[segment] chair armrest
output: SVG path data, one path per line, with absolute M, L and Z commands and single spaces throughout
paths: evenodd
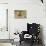
M 23 36 L 24 35 L 29 33 L 26 31 L 22 31 Z
M 19 33 L 20 41 L 23 41 L 24 39 L 24 35 L 27 34 L 27 31 L 22 31 L 20 35 Z

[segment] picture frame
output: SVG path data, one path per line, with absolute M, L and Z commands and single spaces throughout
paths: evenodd
M 22 19 L 27 18 L 27 14 L 26 10 L 14 10 L 15 18 L 20 19 Z

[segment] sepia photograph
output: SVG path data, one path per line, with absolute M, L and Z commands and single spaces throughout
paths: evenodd
M 14 12 L 15 18 L 20 19 L 22 19 L 27 18 L 27 14 L 26 10 L 14 10 Z

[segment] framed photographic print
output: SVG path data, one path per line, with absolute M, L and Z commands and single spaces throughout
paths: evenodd
M 15 18 L 20 19 L 27 18 L 26 14 L 26 10 L 14 10 Z

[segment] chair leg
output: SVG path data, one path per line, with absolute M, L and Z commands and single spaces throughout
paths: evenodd
M 31 43 L 31 45 L 29 46 L 33 46 L 34 42 L 32 38 Z
M 20 40 L 20 44 L 21 46 L 21 42 Z
M 33 46 L 34 42 L 32 42 L 30 46 Z

